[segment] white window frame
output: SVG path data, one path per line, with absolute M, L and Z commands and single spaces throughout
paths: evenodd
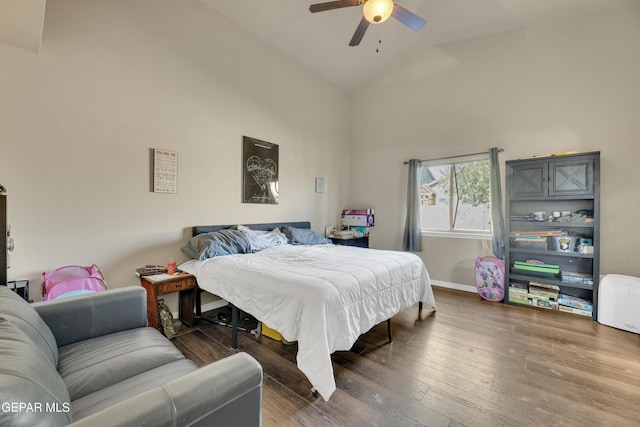
M 492 235 L 491 230 L 486 231 L 462 230 L 442 230 L 421 228 L 421 236 L 471 239 L 484 240 L 492 240 Z M 422 161 L 421 167 L 442 166 L 452 166 L 458 163 L 467 163 L 475 161 L 489 161 L 489 153 L 483 153 L 481 154 L 477 154 L 465 156 L 458 156 L 450 158 Z M 450 202 L 450 209 L 454 207 Z M 452 193 L 451 191 L 449 196 L 450 198 Z

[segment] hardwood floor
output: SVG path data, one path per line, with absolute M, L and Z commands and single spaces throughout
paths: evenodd
M 640 335 L 611 328 L 579 316 L 533 308 L 509 306 L 482 300 L 475 294 L 433 287 L 438 307 L 436 313 L 425 308 L 419 320 L 417 306 L 399 313 L 392 319 L 393 343 L 387 343 L 386 323 L 379 324 L 358 340 L 350 352 L 336 352 L 332 357 L 337 389 L 328 402 L 310 395 L 311 384 L 295 365 L 296 345 L 287 346 L 263 336 L 258 338 L 243 332 L 239 333 L 239 351 L 246 351 L 260 362 L 264 371 L 263 400 L 263 426 L 272 426 L 616 426 L 640 426 Z M 230 347 L 230 329 L 202 322 L 174 339 L 174 343 L 189 358 L 200 366 L 225 357 L 235 352 Z

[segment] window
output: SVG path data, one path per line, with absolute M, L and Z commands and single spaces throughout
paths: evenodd
M 441 160 L 429 162 L 423 162 L 421 168 L 421 201 L 422 227 L 423 231 L 449 232 L 456 233 L 490 233 L 491 227 L 490 182 L 489 161 L 486 155 L 470 157 L 457 158 L 446 163 Z

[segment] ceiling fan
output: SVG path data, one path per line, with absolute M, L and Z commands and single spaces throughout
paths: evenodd
M 310 5 L 309 11 L 313 13 L 347 7 L 363 5 L 363 17 L 358 26 L 348 46 L 355 46 L 359 45 L 370 23 L 377 24 L 382 23 L 392 16 L 406 26 L 414 31 L 418 31 L 425 26 L 426 21 L 391 0 L 339 0 Z

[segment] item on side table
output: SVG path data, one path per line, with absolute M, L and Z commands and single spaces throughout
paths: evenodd
M 354 236 L 354 232 L 351 230 L 341 230 L 339 231 L 334 231 L 333 236 L 333 237 L 338 238 L 353 238 Z
M 166 273 L 168 269 L 164 266 L 151 265 L 147 265 L 147 266 L 140 268 L 136 269 L 136 274 L 138 277 L 155 275 L 158 274 Z
M 170 261 L 167 265 L 166 269 L 167 273 L 167 274 L 172 275 L 176 273 L 177 265 L 176 261 Z

